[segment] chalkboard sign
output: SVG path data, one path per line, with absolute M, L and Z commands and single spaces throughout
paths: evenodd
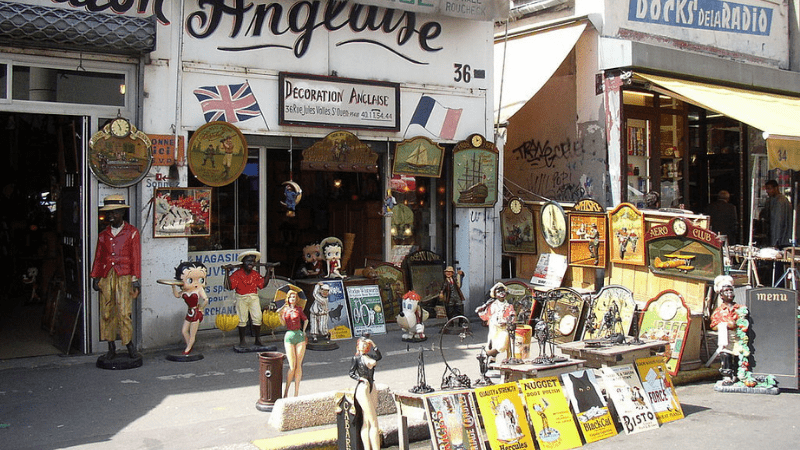
M 773 288 L 756 288 L 748 291 L 746 304 L 749 310 L 751 322 L 751 368 L 754 375 L 763 375 L 772 374 L 778 382 L 778 388 L 798 389 L 798 334 L 797 311 L 797 292 L 789 289 Z

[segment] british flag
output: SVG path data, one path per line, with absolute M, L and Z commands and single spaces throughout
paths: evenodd
M 206 122 L 219 121 L 234 123 L 250 119 L 261 114 L 259 106 L 248 82 L 239 84 L 197 87 L 193 92 L 199 101 L 205 117 Z

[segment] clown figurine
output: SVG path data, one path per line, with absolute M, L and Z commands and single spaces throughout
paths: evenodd
M 425 341 L 427 338 L 424 333 L 424 321 L 428 319 L 429 313 L 418 305 L 422 298 L 413 290 L 407 292 L 402 299 L 402 311 L 396 318 L 397 323 L 403 330 L 402 340 L 408 342 L 418 342 Z
M 203 310 L 208 303 L 208 298 L 205 289 L 207 273 L 207 269 L 202 263 L 193 261 L 183 261 L 175 269 L 175 280 L 180 280 L 180 284 L 172 284 L 173 295 L 177 298 L 182 298 L 188 307 L 182 328 L 182 332 L 186 345 L 182 355 L 187 356 L 192 352 L 199 326 L 203 319 Z M 182 358 L 168 357 L 168 359 L 176 361 L 184 361 L 202 359 L 202 354 L 195 358 Z

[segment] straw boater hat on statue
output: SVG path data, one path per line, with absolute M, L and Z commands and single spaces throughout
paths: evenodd
M 257 262 L 260 260 L 261 254 L 260 252 L 254 250 L 252 251 L 247 251 L 240 253 L 237 259 L 241 263 L 245 257 L 250 256 L 254 256 L 255 258 L 255 262 Z
M 498 282 L 491 288 L 490 293 L 490 297 L 493 298 L 497 298 L 497 294 L 499 290 L 505 293 L 507 290 L 506 286 L 501 282 Z
M 126 204 L 123 195 L 114 194 L 104 197 L 104 205 L 100 209 L 100 211 L 109 211 L 113 210 L 129 208 L 130 206 Z

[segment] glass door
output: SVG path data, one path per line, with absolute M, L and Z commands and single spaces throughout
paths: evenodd
M 652 120 L 648 118 L 626 118 L 626 125 L 627 182 L 627 201 L 639 208 L 645 208 L 645 195 L 652 189 L 651 168 L 651 148 Z

